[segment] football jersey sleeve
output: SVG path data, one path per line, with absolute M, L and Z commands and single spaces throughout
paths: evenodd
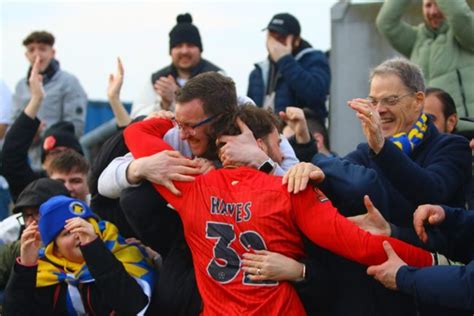
M 418 267 L 431 266 L 433 261 L 431 253 L 393 238 L 382 236 L 373 235 L 361 229 L 343 216 L 339 214 L 337 210 L 320 190 L 309 187 L 304 191 L 295 195 L 291 195 L 293 209 L 295 213 L 296 222 L 301 231 L 313 242 L 317 245 L 346 258 L 365 265 L 377 265 L 387 261 L 387 256 L 383 247 L 383 240 L 389 241 L 395 251 L 408 265 Z
M 124 131 L 125 142 L 128 148 L 134 157 L 135 158 L 147 157 L 165 150 L 174 150 L 171 146 L 164 141 L 163 137 L 169 129 L 173 127 L 172 123 L 170 120 L 159 118 L 153 118 L 151 119 L 134 123 L 128 126 Z M 185 182 L 173 181 L 173 182 L 177 189 L 181 191 L 182 195 L 179 196 L 175 195 L 164 186 L 153 183 L 154 188 L 175 208 L 177 209 L 181 208 L 183 200 L 182 197 L 190 186 L 190 182 Z

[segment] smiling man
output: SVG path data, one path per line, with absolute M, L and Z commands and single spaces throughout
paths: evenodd
M 171 60 L 171 65 L 165 67 L 152 74 L 146 83 L 140 95 L 133 103 L 131 116 L 134 118 L 140 115 L 147 115 L 153 111 L 162 110 L 170 110 L 174 111 L 175 103 L 175 93 L 185 84 L 187 80 L 201 73 L 211 71 L 224 72 L 219 67 L 201 57 L 203 46 L 198 28 L 192 22 L 192 18 L 190 13 L 177 15 L 177 23 L 169 33 L 169 40 Z
M 55 38 L 51 33 L 44 31 L 36 31 L 27 36 L 23 42 L 26 49 L 25 56 L 31 65 L 26 76 L 18 82 L 13 98 L 13 120 L 15 120 L 22 112 L 30 100 L 32 95 L 28 81 L 35 60 L 39 57 L 39 71 L 42 77 L 43 86 L 45 93 L 38 115 L 39 120 L 44 124 L 46 129 L 55 123 L 61 121 L 68 121 L 74 124 L 76 136 L 78 137 L 83 134 L 87 103 L 87 97 L 85 92 L 77 78 L 71 74 L 60 69 L 60 64 L 55 58 L 56 52 L 54 48 Z
M 459 136 L 440 133 L 429 117 L 422 112 L 425 98 L 425 84 L 419 67 L 405 59 L 396 58 L 386 61 L 374 68 L 370 76 L 369 97 L 350 100 L 349 105 L 355 112 L 361 123 L 367 142 L 358 145 L 356 149 L 343 158 L 327 158 L 315 156 L 312 162 L 322 169 L 326 177 L 319 187 L 345 216 L 357 215 L 366 208 L 361 203 L 365 194 L 369 195 L 381 212 L 390 222 L 399 227 L 411 227 L 413 213 L 418 205 L 428 203 L 436 203 L 464 207 L 466 194 L 470 175 L 470 150 L 466 139 Z M 339 258 L 329 255 L 330 269 L 339 292 L 331 315 L 416 315 L 458 315 L 456 311 L 448 311 L 438 306 L 413 305 L 413 301 L 403 296 L 384 289 L 367 277 L 365 269 Z

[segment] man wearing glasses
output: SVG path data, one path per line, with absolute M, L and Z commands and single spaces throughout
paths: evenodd
M 470 151 L 467 140 L 459 136 L 438 133 L 430 116 L 423 114 L 423 105 L 425 97 L 425 87 L 423 77 L 419 67 L 404 59 L 395 58 L 384 62 L 373 70 L 370 76 L 370 89 L 368 99 L 354 99 L 348 102 L 349 107 L 353 109 L 361 123 L 367 142 L 358 145 L 356 150 L 341 159 L 337 158 L 314 157 L 312 163 L 321 168 L 326 177 L 319 187 L 345 216 L 357 215 L 366 208 L 362 205 L 363 195 L 367 194 L 379 208 L 384 217 L 398 227 L 392 226 L 392 236 L 417 241 L 416 235 L 413 239 L 404 236 L 412 236 L 411 224 L 413 213 L 418 205 L 428 203 L 464 207 L 466 192 L 470 174 Z M 389 292 L 366 275 L 366 269 L 342 259 L 329 255 L 330 264 L 339 294 L 335 299 L 333 315 L 412 315 L 416 310 L 413 300 L 397 293 Z M 421 313 L 444 314 L 455 315 L 452 311 L 448 312 L 437 306 L 434 310 L 422 305 L 417 307 Z
M 160 116 L 171 119 L 175 122 L 175 127 L 165 133 L 163 139 L 180 153 L 169 153 L 167 157 L 156 155 L 135 160 L 129 155 L 117 158 L 104 170 L 99 180 L 99 191 L 102 195 L 112 198 L 118 198 L 122 190 L 146 180 L 164 185 L 175 193 L 177 192 L 171 180 L 185 181 L 191 179 L 183 174 L 193 174 L 200 172 L 194 168 L 203 161 L 184 159 L 184 157 L 197 158 L 204 158 L 211 161 L 217 161 L 216 146 L 216 140 L 212 135 L 214 119 L 221 114 L 235 112 L 239 104 L 246 101 L 237 97 L 234 82 L 229 78 L 213 71 L 198 75 L 199 90 L 186 89 L 178 94 L 175 114 L 168 112 L 160 112 Z M 227 143 L 221 150 L 227 156 L 222 158 L 270 172 L 277 175 L 283 175 L 285 171 L 298 162 L 294 152 L 287 140 L 283 139 L 280 146 L 283 154 L 283 160 L 280 165 L 271 160 L 269 156 L 257 146 L 256 141 L 249 129 L 243 123 L 241 135 L 220 137 L 219 141 Z M 205 96 L 201 91 L 210 91 Z
M 153 302 L 151 313 L 167 315 L 199 315 L 201 307 L 201 301 L 194 277 L 191 254 L 184 240 L 182 224 L 175 212 L 165 207 L 167 203 L 160 199 L 151 185 L 147 181 L 162 184 L 176 194 L 180 194 L 171 181 L 192 181 L 190 174 L 199 174 L 216 166 L 207 162 L 202 164 L 203 158 L 213 161 L 217 160 L 216 137 L 213 132 L 216 124 L 223 124 L 217 118 L 222 114 L 237 113 L 238 100 L 234 83 L 231 79 L 215 72 L 207 72 L 190 79 L 186 85 L 176 95 L 176 113 L 165 112 L 160 114 L 174 121 L 175 127 L 166 131 L 163 126 L 153 126 L 152 134 L 164 135 L 163 139 L 177 151 L 164 152 L 134 160 L 129 156 L 116 158 L 103 172 L 100 177 L 98 187 L 100 193 L 110 198 L 120 198 L 121 205 L 134 230 L 140 233 L 140 239 L 154 249 L 160 252 L 164 259 L 160 282 L 158 282 L 154 297 L 158 302 Z M 282 163 L 278 165 L 259 147 L 252 133 L 244 123 L 240 126 L 243 131 L 242 135 L 221 137 L 220 141 L 227 143 L 221 149 L 225 154 L 227 162 L 233 161 L 242 165 L 252 166 L 268 173 L 283 174 L 285 170 L 297 162 L 294 152 L 286 139 L 282 139 L 281 149 L 283 157 Z M 240 157 L 233 156 L 227 149 L 236 145 L 241 153 Z M 129 188 L 120 194 L 124 188 Z

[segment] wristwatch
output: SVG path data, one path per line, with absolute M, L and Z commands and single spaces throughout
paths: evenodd
M 269 158 L 261 164 L 257 169 L 268 174 L 271 174 L 275 168 L 276 167 L 276 163 L 270 158 Z

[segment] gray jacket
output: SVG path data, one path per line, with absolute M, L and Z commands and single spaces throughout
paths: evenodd
M 46 124 L 45 128 L 49 127 L 53 124 L 59 121 L 69 121 L 73 123 L 75 127 L 75 135 L 79 137 L 84 133 L 84 124 L 86 115 L 87 101 L 87 95 L 76 77 L 71 74 L 60 69 L 54 75 L 48 83 L 44 85 L 45 95 L 38 114 L 39 119 Z M 23 78 L 17 84 L 15 90 L 12 109 L 13 117 L 12 122 L 16 119 L 24 109 L 28 103 L 31 97 L 29 86 L 27 84 L 27 78 Z

